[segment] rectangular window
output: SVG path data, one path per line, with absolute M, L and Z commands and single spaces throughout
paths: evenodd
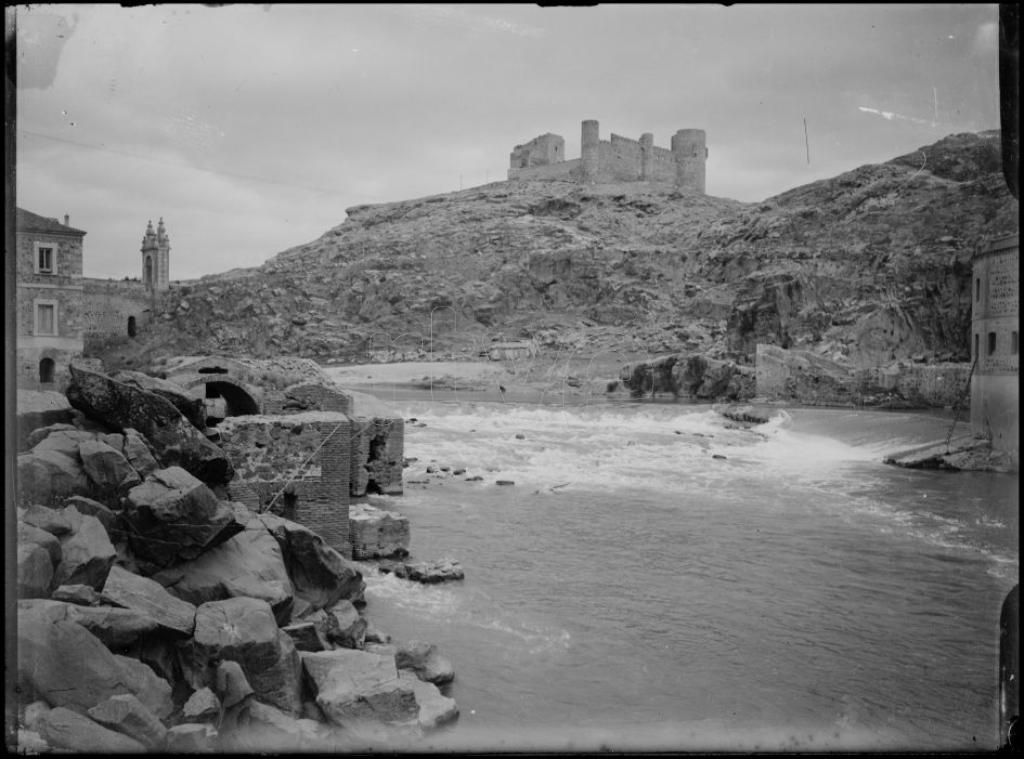
M 38 269 L 40 273 L 52 274 L 54 270 L 53 263 L 53 247 L 40 247 L 38 250 Z
M 1018 354 L 1018 332 L 1014 330 L 1011 334 L 1011 352 L 1014 356 Z
M 56 304 L 50 303 L 40 303 L 36 305 L 36 324 L 35 335 L 57 335 Z
M 973 356 L 976 360 L 979 356 L 979 335 L 976 333 L 974 336 L 974 349 Z
M 995 332 L 988 332 L 988 355 L 991 355 L 995 353 L 996 349 L 997 340 Z

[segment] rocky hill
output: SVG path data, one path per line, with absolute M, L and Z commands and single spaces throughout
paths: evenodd
M 208 352 L 269 356 L 289 353 L 321 360 L 365 360 L 371 351 L 407 358 L 435 353 L 474 356 L 494 339 L 532 338 L 545 353 L 584 356 L 602 353 L 620 358 L 685 351 L 750 363 L 757 342 L 807 349 L 860 367 L 913 356 L 926 360 L 968 360 L 971 255 L 991 236 L 1017 231 L 1018 206 L 1001 177 L 999 132 L 954 135 L 907 155 L 794 189 L 758 203 L 680 194 L 638 183 L 588 186 L 547 182 L 500 182 L 438 196 L 347 209 L 347 219 L 314 241 L 282 252 L 260 267 L 205 277 L 173 291 L 168 313 L 135 341 L 136 363 L 162 354 Z M 104 359 L 116 365 L 128 347 L 118 346 Z

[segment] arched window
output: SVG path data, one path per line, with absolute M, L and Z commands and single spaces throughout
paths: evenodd
M 153 279 L 153 267 L 152 258 L 148 255 L 145 260 L 144 275 L 144 281 L 147 285 L 152 283 Z
M 135 316 L 129 316 L 128 321 L 127 327 L 128 337 L 135 337 L 137 328 L 136 325 L 136 320 Z
M 975 299 L 976 301 L 980 300 L 980 284 L 981 286 L 980 278 L 976 278 L 975 283 L 976 281 L 975 292 Z
M 991 355 L 995 353 L 997 344 L 997 337 L 995 332 L 988 332 L 988 355 Z
M 50 358 L 43 358 L 39 364 L 39 382 L 42 384 L 50 384 L 54 382 L 55 364 L 54 360 Z

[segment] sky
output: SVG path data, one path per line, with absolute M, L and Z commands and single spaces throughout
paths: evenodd
M 147 221 L 163 217 L 171 243 L 171 279 L 183 280 L 260 264 L 281 251 L 313 240 L 345 219 L 345 208 L 445 193 L 505 179 L 512 148 L 548 131 L 565 137 L 567 158 L 579 157 L 581 121 L 598 119 L 601 139 L 653 132 L 655 145 L 667 147 L 678 128 L 704 128 L 709 149 L 706 190 L 711 195 L 755 202 L 803 184 L 911 152 L 950 134 L 999 128 L 997 4 L 732 5 L 634 4 L 542 8 L 534 5 L 166 5 L 17 5 L 17 206 L 85 229 L 84 274 L 95 277 L 141 276 L 141 242 Z

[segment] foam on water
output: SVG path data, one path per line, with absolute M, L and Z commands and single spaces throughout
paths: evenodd
M 847 444 L 829 437 L 794 431 L 790 416 L 783 411 L 766 423 L 750 429 L 732 423 L 710 408 L 662 406 L 627 410 L 605 407 L 563 409 L 471 404 L 448 406 L 429 411 L 421 407 L 407 405 L 402 414 L 428 422 L 426 428 L 407 427 L 406 452 L 420 459 L 473 469 L 471 473 L 500 472 L 501 476 L 542 488 L 558 483 L 579 487 L 632 489 L 671 484 L 692 485 L 695 477 L 711 486 L 735 478 L 742 467 L 744 476 L 757 477 L 759 467 L 766 476 L 777 477 L 780 472 L 812 482 L 833 479 L 836 468 L 849 463 L 879 460 L 876 449 Z

